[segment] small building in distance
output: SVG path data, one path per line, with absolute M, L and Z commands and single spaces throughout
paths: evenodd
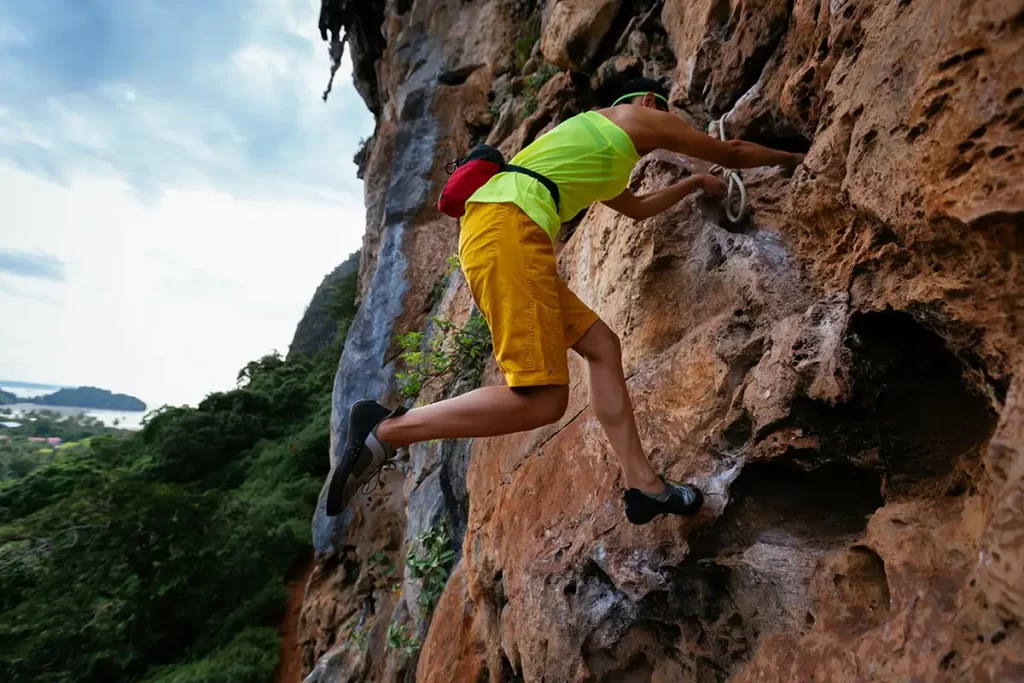
M 59 437 L 29 437 L 27 441 L 38 443 L 45 443 L 52 446 L 58 446 L 62 443 L 62 439 Z

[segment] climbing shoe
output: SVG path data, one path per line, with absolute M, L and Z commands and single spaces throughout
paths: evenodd
M 648 523 L 655 517 L 662 514 L 675 514 L 685 516 L 693 516 L 698 512 L 703 502 L 703 496 L 699 488 L 686 484 L 681 484 L 662 478 L 665 489 L 660 495 L 650 494 L 634 488 L 627 489 L 623 495 L 628 520 L 634 524 L 640 525 Z
M 349 415 L 347 443 L 336 466 L 331 473 L 326 502 L 326 512 L 329 517 L 341 513 L 348 505 L 360 487 L 372 483 L 373 476 L 378 476 L 377 484 L 385 470 L 395 469 L 393 459 L 397 450 L 388 443 L 379 441 L 375 434 L 377 426 L 386 419 L 404 414 L 407 410 L 403 406 L 391 410 L 373 400 L 359 400 L 352 405 Z

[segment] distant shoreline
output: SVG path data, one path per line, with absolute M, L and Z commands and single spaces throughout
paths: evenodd
M 0 410 L 15 410 L 23 412 L 29 412 L 34 411 L 38 412 L 50 410 L 57 413 L 66 414 L 73 412 L 78 414 L 93 412 L 145 414 L 148 410 L 131 410 L 115 409 L 97 408 L 82 406 L 73 406 L 41 404 L 24 401 L 23 402 L 7 404 L 0 404 Z
M 39 414 L 47 411 L 58 414 L 62 419 L 75 415 L 87 415 L 97 418 L 105 425 L 131 431 L 141 430 L 143 421 L 148 411 L 129 411 L 100 409 L 71 406 L 49 406 L 22 402 L 14 404 L 0 405 L 0 410 L 8 410 L 11 415 L 0 415 L 0 421 L 9 421 L 22 422 L 26 414 L 33 412 Z

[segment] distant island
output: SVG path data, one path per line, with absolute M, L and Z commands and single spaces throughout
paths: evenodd
M 142 411 L 146 410 L 146 404 L 138 398 L 129 395 L 112 393 L 108 390 L 92 387 L 80 387 L 76 388 L 62 388 L 52 393 L 34 397 L 19 397 L 13 394 L 0 390 L 0 404 L 27 403 L 40 405 L 124 411 L 129 412 Z M 16 383 L 9 383 L 10 387 Z

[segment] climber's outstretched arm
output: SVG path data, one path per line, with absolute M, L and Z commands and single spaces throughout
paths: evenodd
M 698 158 L 729 168 L 737 169 L 776 165 L 794 167 L 802 162 L 803 155 L 771 149 L 754 143 L 738 140 L 722 141 L 696 130 L 674 114 L 649 108 L 633 107 L 634 112 L 643 128 L 645 147 L 666 149 L 686 156 Z
M 641 196 L 637 196 L 627 189 L 617 197 L 602 203 L 612 209 L 635 220 L 643 220 L 666 210 L 691 193 L 697 190 L 702 190 L 715 197 L 724 197 L 727 189 L 725 183 L 715 176 L 698 174 L 680 181 L 666 188 Z

